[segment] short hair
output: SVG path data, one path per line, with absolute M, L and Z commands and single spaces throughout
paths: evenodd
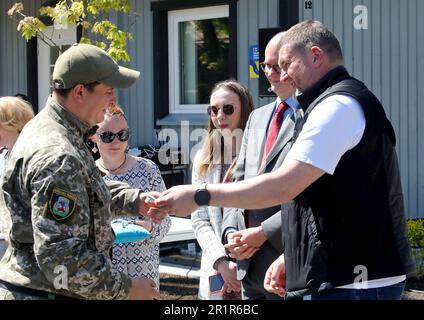
M 70 92 L 75 86 L 71 88 L 63 89 L 59 89 L 54 87 L 56 86 L 52 85 L 53 91 L 59 95 L 65 98 L 69 95 Z M 85 84 L 84 87 L 86 87 L 89 92 L 93 92 L 95 86 L 99 85 L 101 83 L 99 82 L 91 82 L 93 83 Z
M 28 102 L 30 102 L 30 101 L 27 95 L 26 95 L 22 93 L 16 93 L 15 96 L 16 97 L 20 98 Z
M 26 123 L 34 117 L 34 113 L 30 104 L 22 99 L 17 97 L 9 96 L 0 97 L 0 123 L 6 130 L 15 131 L 20 133 Z
M 286 44 L 291 44 L 294 48 L 303 52 L 314 46 L 318 46 L 327 54 L 331 61 L 343 60 L 342 51 L 339 42 L 333 33 L 323 24 L 319 21 L 312 20 L 308 20 L 299 23 L 290 28 L 283 36 L 280 42 L 279 48 Z

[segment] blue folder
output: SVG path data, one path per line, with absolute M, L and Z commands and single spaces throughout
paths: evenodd
M 114 243 L 118 244 L 122 244 L 141 241 L 146 239 L 151 235 L 150 232 L 141 226 L 126 220 L 122 219 L 114 219 L 111 223 L 112 229 L 115 235 L 115 239 Z

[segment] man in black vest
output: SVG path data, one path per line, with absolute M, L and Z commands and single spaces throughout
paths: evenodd
M 282 208 L 282 230 L 285 246 L 285 253 L 271 265 L 267 272 L 264 283 L 267 290 L 288 297 L 309 295 L 312 299 L 400 299 L 403 293 L 406 276 L 415 272 L 407 236 L 400 176 L 395 147 L 395 134 L 378 99 L 359 81 L 351 77 L 343 66 L 343 59 L 338 39 L 319 21 L 304 21 L 289 29 L 280 42 L 279 61 L 282 81 L 293 81 L 300 92 L 298 99 L 304 111 L 304 116 L 296 122 L 293 145 L 281 167 L 277 170 L 245 181 L 232 184 L 200 186 L 182 186 L 170 189 L 156 200 L 157 209 L 150 209 L 150 213 L 160 215 L 166 210 L 178 215 L 186 215 L 200 205 L 207 205 L 224 207 L 259 208 L 287 202 Z

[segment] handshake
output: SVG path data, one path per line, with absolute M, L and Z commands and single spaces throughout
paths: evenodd
M 152 191 L 153 192 L 140 193 L 139 198 L 139 214 L 147 217 L 151 219 L 153 223 L 160 223 L 167 215 L 167 214 L 179 217 L 184 217 L 188 216 L 197 209 L 198 205 L 194 202 L 194 196 L 197 189 L 195 185 L 182 185 L 173 187 L 161 193 Z
M 179 185 L 171 188 L 161 193 L 157 192 L 140 193 L 139 198 L 139 214 L 149 217 L 154 223 L 160 223 L 168 214 L 180 217 L 185 217 L 189 215 L 197 209 L 199 205 L 195 201 L 195 195 L 198 188 L 193 185 Z M 233 258 L 239 260 L 249 259 L 257 252 L 266 240 L 266 238 L 261 226 L 232 232 L 227 235 L 228 242 L 224 245 L 228 255 Z M 284 253 L 280 257 L 271 264 L 266 272 L 264 282 L 264 286 L 267 291 L 281 296 L 285 296 L 285 270 Z M 220 190 L 222 193 L 223 185 L 208 185 L 208 190 L 212 196 L 209 205 L 222 207 L 235 205 L 238 197 L 227 203 L 219 196 Z

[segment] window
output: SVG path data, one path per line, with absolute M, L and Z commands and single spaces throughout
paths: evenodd
M 230 77 L 229 57 L 230 41 L 229 10 L 228 5 L 221 5 L 201 8 L 169 11 L 168 16 L 169 84 L 169 113 L 205 113 L 211 89 L 215 83 Z
M 205 39 L 203 30 L 208 31 L 210 29 L 203 29 L 196 34 L 196 26 L 206 22 L 214 27 L 222 25 L 222 18 L 228 22 L 228 32 L 224 27 L 221 32 L 215 33 L 214 37 L 220 39 L 225 48 L 219 52 L 227 50 L 226 68 L 228 72 L 217 81 L 228 78 L 237 78 L 237 0 L 166 0 L 164 1 L 152 1 L 151 6 L 153 17 L 153 56 L 154 116 L 156 129 L 165 124 L 177 123 L 182 118 L 191 117 L 200 124 L 207 122 L 205 91 L 209 91 L 218 78 L 207 78 L 213 73 L 208 69 L 204 72 L 205 68 L 201 65 L 199 61 L 205 47 L 204 42 L 210 39 L 209 33 Z M 180 37 L 181 28 L 190 31 L 190 27 L 192 32 L 191 43 L 187 40 L 185 45 L 181 45 L 183 37 L 190 39 L 188 35 Z M 210 84 L 208 89 L 201 88 L 205 78 Z M 181 48 L 185 48 L 186 54 L 180 55 Z M 190 65 L 181 65 L 181 60 L 185 61 Z M 214 49 L 212 45 L 208 45 L 205 49 Z M 196 57 L 192 61 L 189 57 Z M 212 63 L 209 67 L 216 67 Z M 194 86 L 194 92 L 190 86 Z M 190 99 L 194 100 L 194 104 Z

